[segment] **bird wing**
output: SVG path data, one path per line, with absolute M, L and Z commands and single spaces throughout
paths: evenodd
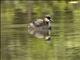
M 36 19 L 38 20 L 34 21 L 34 25 L 38 26 L 42 24 L 40 23 L 43 23 L 43 20 L 41 19 Z

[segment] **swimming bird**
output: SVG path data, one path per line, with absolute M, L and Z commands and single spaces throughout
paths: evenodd
M 38 38 L 43 38 L 48 41 L 52 40 L 51 39 L 51 35 L 50 37 L 51 31 L 51 23 L 52 21 L 50 16 L 48 15 L 47 15 L 42 19 L 38 19 L 28 24 L 28 33 L 33 35 Z

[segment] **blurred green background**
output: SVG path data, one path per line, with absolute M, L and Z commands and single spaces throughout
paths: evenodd
M 1 60 L 80 60 L 80 1 L 72 1 L 68 0 L 58 1 L 59 0 L 51 1 L 40 1 L 42 0 L 35 1 L 19 0 L 9 1 L 11 0 L 2 0 L 1 3 Z M 53 19 L 54 23 L 52 23 L 52 29 L 51 33 L 52 37 L 51 43 L 49 44 L 43 39 L 39 39 L 34 37 L 34 36 L 28 34 L 27 31 L 27 24 L 34 20 L 36 20 L 38 18 L 43 18 L 44 14 L 45 15 L 47 14 L 51 15 L 52 19 Z

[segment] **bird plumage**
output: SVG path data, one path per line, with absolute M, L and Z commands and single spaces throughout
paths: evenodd
M 38 38 L 45 38 L 46 40 L 50 40 L 51 36 L 50 38 L 50 29 L 51 31 L 50 27 L 51 29 L 50 20 L 51 18 L 48 16 L 47 16 L 43 19 L 38 19 L 30 23 L 29 22 L 28 29 L 29 34 L 31 34 Z

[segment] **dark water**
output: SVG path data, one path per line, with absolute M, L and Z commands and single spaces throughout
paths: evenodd
M 61 10 L 57 11 L 56 10 L 53 12 L 54 20 L 53 18 L 54 22 L 53 24 L 52 22 L 52 32 L 51 30 L 52 39 L 50 44 L 48 43 L 43 39 L 39 39 L 33 36 L 28 34 L 27 29 L 27 23 L 25 23 L 25 19 L 27 18 L 22 19 L 25 15 L 22 17 L 22 13 L 18 18 L 15 18 L 18 16 L 16 15 L 15 15 L 14 10 L 16 8 L 11 8 L 10 5 L 11 5 L 9 1 L 8 4 L 9 6 L 7 7 L 3 5 L 2 7 L 1 26 L 1 54 L 2 52 L 1 56 L 1 60 L 79 60 L 80 58 L 80 19 L 79 21 L 80 17 L 80 9 L 68 10 L 68 8 L 65 9 L 67 10 L 59 11 Z M 17 3 L 15 7 L 18 6 Z M 14 15 L 16 16 L 14 17 L 13 17 Z M 23 7 L 22 4 L 21 6 Z M 19 19 L 19 21 L 17 20 L 18 19 Z M 22 18 L 19 18 L 20 17 Z

